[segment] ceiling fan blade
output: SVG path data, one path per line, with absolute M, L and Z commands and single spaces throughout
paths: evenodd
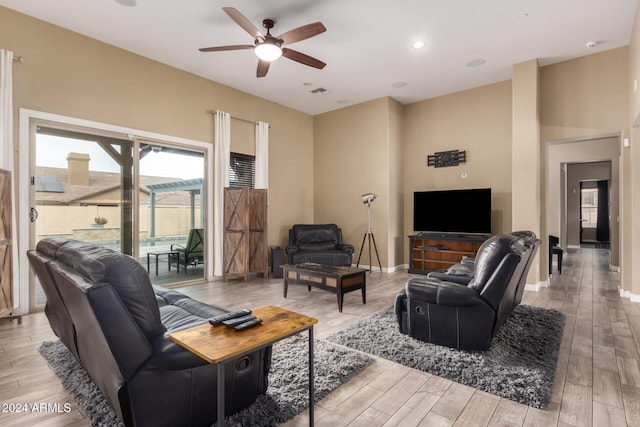
M 323 69 L 327 64 L 317 59 L 297 51 L 283 47 L 282 52 L 282 56 L 305 65 L 320 69 Z
M 207 48 L 200 48 L 199 51 L 204 52 L 225 51 L 236 50 L 253 49 L 256 47 L 253 45 L 230 45 L 228 46 L 209 47 Z
M 289 44 L 304 40 L 319 34 L 327 30 L 321 22 L 316 22 L 314 23 L 308 24 L 291 30 L 284 33 L 277 37 L 278 38 L 283 40 L 283 44 Z
M 270 66 L 270 62 L 262 60 L 259 60 L 258 63 L 256 75 L 258 78 L 266 76 Z
M 255 39 L 264 38 L 264 36 L 246 17 L 242 15 L 239 11 L 232 7 L 223 7 L 223 9 L 233 21 L 234 21 L 247 32 Z

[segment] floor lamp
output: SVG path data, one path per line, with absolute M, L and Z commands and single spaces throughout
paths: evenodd
M 372 271 L 372 255 L 371 251 L 372 247 L 372 240 L 373 242 L 373 248 L 374 248 L 380 270 L 382 272 L 381 264 L 374 235 L 371 226 L 371 203 L 376 199 L 377 195 L 373 193 L 366 193 L 361 196 L 363 203 L 367 204 L 368 210 L 368 226 L 363 237 L 361 248 L 356 266 L 359 267 L 360 261 L 365 244 L 368 242 L 369 268 L 370 275 Z

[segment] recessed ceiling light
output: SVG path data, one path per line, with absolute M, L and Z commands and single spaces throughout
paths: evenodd
M 114 0 L 119 4 L 124 6 L 131 7 L 136 6 L 136 0 Z
M 417 41 L 413 43 L 412 46 L 415 49 L 420 49 L 424 47 L 425 45 L 426 44 L 422 41 Z
M 586 43 L 586 47 L 590 49 L 594 48 L 600 43 L 597 41 L 590 41 Z
M 402 88 L 407 86 L 407 82 L 401 81 L 400 81 L 392 84 L 392 87 L 397 88 Z
M 477 67 L 482 65 L 486 63 L 485 59 L 481 58 L 477 58 L 467 63 L 467 67 Z

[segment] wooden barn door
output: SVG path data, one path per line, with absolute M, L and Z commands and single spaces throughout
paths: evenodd
M 249 272 L 261 273 L 264 277 L 268 277 L 267 230 L 267 190 L 261 189 L 239 188 L 226 188 L 224 200 L 224 249 L 223 262 L 224 266 L 223 281 L 230 277 L 240 277 L 247 281 Z
M 268 249 L 267 230 L 267 189 L 251 189 L 249 192 L 249 230 L 250 234 L 249 253 L 249 271 L 253 272 L 262 273 L 264 277 L 268 277 L 268 271 L 269 269 L 267 247 Z
M 12 251 L 11 228 L 12 223 L 11 212 L 12 208 L 11 191 L 11 183 L 10 172 L 4 170 L 0 170 L 0 317 L 4 317 L 9 315 L 13 309 L 12 300 Z
M 249 207 L 248 200 L 248 188 L 225 188 L 224 199 L 224 250 L 223 262 L 224 266 L 223 275 L 223 281 L 228 277 L 241 277 L 245 280 L 248 280 L 248 234 L 249 222 L 248 211 Z

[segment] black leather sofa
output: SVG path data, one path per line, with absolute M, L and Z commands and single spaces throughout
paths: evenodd
M 478 251 L 475 259 L 473 276 L 467 285 L 425 277 L 408 279 L 405 290 L 396 296 L 395 310 L 400 331 L 421 340 L 445 346 L 467 350 L 484 350 L 488 349 L 495 334 L 508 318 L 521 299 L 528 270 L 539 243 L 528 244 L 520 237 L 510 234 L 494 235 L 486 240 Z
M 351 266 L 352 262 L 352 258 L 354 251 L 353 245 L 344 243 L 341 229 L 335 224 L 296 224 L 289 231 L 289 243 L 286 249 L 289 264 L 298 264 L 308 262 L 331 265 Z
M 217 414 L 217 367 L 169 340 L 170 332 L 204 323 L 209 318 L 227 310 L 194 300 L 179 292 L 152 286 L 145 270 L 134 258 L 103 247 L 64 238 L 48 238 L 40 241 L 35 251 L 28 251 L 30 262 L 47 296 L 45 311 L 54 332 L 83 365 L 119 418 L 128 426 L 210 426 L 215 422 Z M 266 391 L 272 349 L 268 347 L 228 364 L 225 374 L 226 388 L 225 411 L 231 414 L 253 403 L 258 395 Z

